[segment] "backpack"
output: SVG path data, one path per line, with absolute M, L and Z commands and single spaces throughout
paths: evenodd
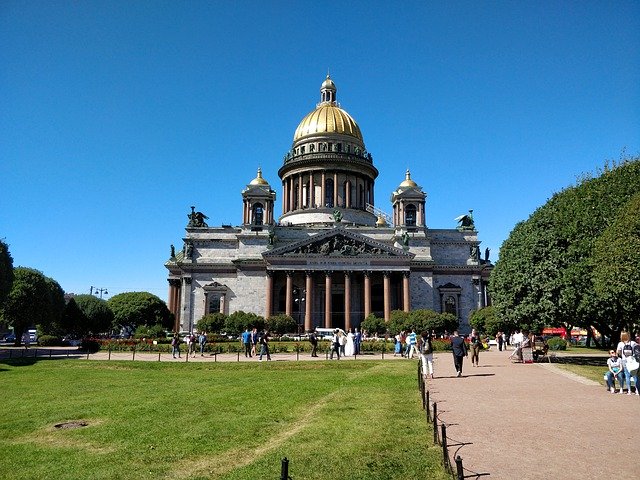
M 423 339 L 420 346 L 420 353 L 423 354 L 428 354 L 432 353 L 432 348 L 430 340 L 426 340 L 426 341 Z
M 630 343 L 625 343 L 622 349 L 622 353 L 625 358 L 634 354 L 634 350 Z
M 639 363 L 640 361 L 640 344 L 636 344 L 633 349 L 633 354 L 635 358 Z

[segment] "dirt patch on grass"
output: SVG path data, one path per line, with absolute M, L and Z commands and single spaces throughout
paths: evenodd
M 116 450 L 112 446 L 98 445 L 80 438 L 73 437 L 71 431 L 84 427 L 89 427 L 98 425 L 104 422 L 101 420 L 90 420 L 82 419 L 80 420 L 72 420 L 56 423 L 56 424 L 22 437 L 16 438 L 12 443 L 21 444 L 31 444 L 36 445 L 40 448 L 52 448 L 57 449 L 61 448 L 78 449 L 92 453 L 101 454 L 112 453 Z

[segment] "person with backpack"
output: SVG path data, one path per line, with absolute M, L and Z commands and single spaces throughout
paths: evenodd
M 178 337 L 175 333 L 171 341 L 172 350 L 173 358 L 176 359 L 176 353 L 179 359 L 180 357 L 180 342 Z
M 420 354 L 422 371 L 423 378 L 426 382 L 428 376 L 432 379 L 434 378 L 433 367 L 433 351 L 431 335 L 426 331 L 422 331 L 419 342 L 419 350 Z
M 461 377 L 462 373 L 463 363 L 464 357 L 468 356 L 468 352 L 467 347 L 465 341 L 463 337 L 459 335 L 458 331 L 456 330 L 451 338 L 452 351 L 454 359 L 454 365 L 457 373 L 457 377 Z
M 618 355 L 622 360 L 624 378 L 627 386 L 627 394 L 630 395 L 632 394 L 630 381 L 633 375 L 635 382 L 635 393 L 640 396 L 638 385 L 638 362 L 634 355 L 634 351 L 638 344 L 634 341 L 630 340 L 630 336 L 628 332 L 623 332 L 621 335 L 621 341 L 619 342 L 616 350 Z

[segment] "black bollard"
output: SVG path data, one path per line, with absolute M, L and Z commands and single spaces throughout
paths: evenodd
M 464 480 L 464 473 L 462 461 L 461 457 L 459 455 L 455 457 L 456 469 L 456 476 L 457 480 Z
M 288 470 L 288 465 L 289 461 L 286 457 L 282 459 L 281 466 L 281 480 L 287 480 L 289 479 Z
M 441 424 L 441 432 L 442 444 L 443 456 L 445 468 L 449 469 L 450 467 L 450 462 L 448 454 L 447 438 L 446 433 L 446 426 L 443 422 L 443 424 Z
M 434 444 L 438 444 L 438 428 L 437 421 L 438 423 L 437 414 L 437 404 L 438 403 L 434 402 L 433 407 L 433 418 Z

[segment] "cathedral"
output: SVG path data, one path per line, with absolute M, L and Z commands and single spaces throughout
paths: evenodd
M 358 124 L 336 101 L 337 87 L 328 74 L 320 89 L 320 103 L 300 121 L 295 131 L 291 148 L 284 157 L 278 175 L 281 181 L 281 216 L 276 215 L 276 192 L 263 176 L 261 169 L 242 191 L 242 223 L 237 225 L 208 226 L 205 215 L 192 207 L 181 251 L 171 248 L 171 257 L 167 262 L 169 289 L 168 307 L 175 316 L 175 331 L 194 331 L 201 316 L 210 313 L 252 312 L 265 318 L 285 313 L 295 319 L 301 332 L 315 327 L 356 328 L 370 313 L 388 320 L 392 310 L 428 309 L 452 313 L 458 318 L 461 332 L 469 332 L 469 312 L 488 305 L 487 285 L 492 268 L 487 249 L 482 259 L 472 211 L 457 218 L 458 228 L 444 229 L 428 228 L 425 220 L 426 194 L 407 170 L 397 188 L 390 196 L 391 215 L 376 207 L 374 189 L 378 172 Z

